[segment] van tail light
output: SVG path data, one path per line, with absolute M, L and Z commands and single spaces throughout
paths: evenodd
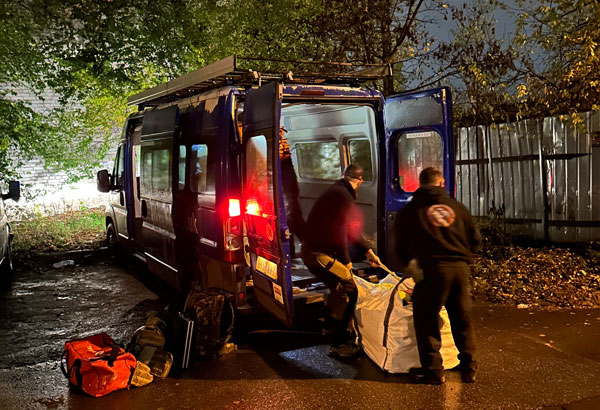
M 301 95 L 308 95 L 317 96 L 321 96 L 325 95 L 325 91 L 323 90 L 303 90 L 302 92 L 301 90 Z
M 229 217 L 231 218 L 236 217 L 241 215 L 240 200 L 236 198 L 230 198 L 229 200 L 228 209 Z
M 240 201 L 238 198 L 230 198 L 227 202 L 227 209 L 226 218 L 224 222 L 224 237 L 225 251 L 233 252 L 242 248 L 242 223 Z

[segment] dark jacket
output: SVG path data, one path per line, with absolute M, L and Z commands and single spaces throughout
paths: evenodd
M 349 246 L 354 245 L 365 254 L 369 249 L 363 235 L 362 229 L 364 217 L 355 202 L 356 193 L 348 181 L 341 179 L 333 184 L 322 196 L 317 199 L 309 214 L 306 225 L 306 241 L 305 245 L 311 252 L 321 252 L 331 256 L 346 264 L 350 262 Z
M 449 196 L 443 187 L 427 187 L 417 189 L 412 199 L 400 213 L 397 222 L 396 228 L 399 233 L 398 252 L 402 263 L 406 266 L 411 258 L 417 258 L 422 267 L 432 262 L 443 261 L 463 261 L 470 262 L 472 252 L 479 246 L 480 240 L 479 234 L 473 223 L 470 213 L 465 206 Z

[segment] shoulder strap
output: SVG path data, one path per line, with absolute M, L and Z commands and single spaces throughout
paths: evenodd
M 390 319 L 392 312 L 394 308 L 394 303 L 395 297 L 398 291 L 399 285 L 402 284 L 406 277 L 404 277 L 395 285 L 390 295 L 389 303 L 386 312 L 383 325 L 384 325 L 384 332 L 382 342 L 382 344 L 385 349 L 386 355 L 382 367 L 384 370 L 388 359 L 388 350 L 387 346 L 389 326 Z

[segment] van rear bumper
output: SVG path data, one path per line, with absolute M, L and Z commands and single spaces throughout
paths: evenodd
M 202 255 L 200 257 L 201 279 L 201 284 L 204 289 L 215 288 L 224 290 L 232 293 L 235 298 L 235 305 L 238 310 L 250 309 L 247 300 L 246 278 L 247 268 L 245 264 L 234 264 L 225 262 Z

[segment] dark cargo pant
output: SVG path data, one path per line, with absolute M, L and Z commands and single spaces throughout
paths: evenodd
M 351 340 L 352 336 L 348 329 L 353 316 L 358 294 L 357 288 L 353 281 L 342 280 L 321 266 L 307 265 L 308 270 L 325 284 L 330 291 L 326 302 L 330 312 L 331 327 L 333 331 L 332 338 L 332 346 L 339 346 Z
M 441 347 L 441 339 L 438 321 L 438 316 L 442 306 L 446 307 L 449 317 L 454 341 L 458 349 L 461 369 L 474 369 L 476 364 L 473 358 L 475 348 L 473 332 L 470 319 L 472 303 L 469 279 L 470 273 L 469 266 L 464 262 L 435 262 L 423 267 L 424 279 L 415 286 L 413 294 L 413 305 L 414 323 L 421 366 L 426 370 L 437 373 L 443 369 L 441 355 L 439 351 Z

